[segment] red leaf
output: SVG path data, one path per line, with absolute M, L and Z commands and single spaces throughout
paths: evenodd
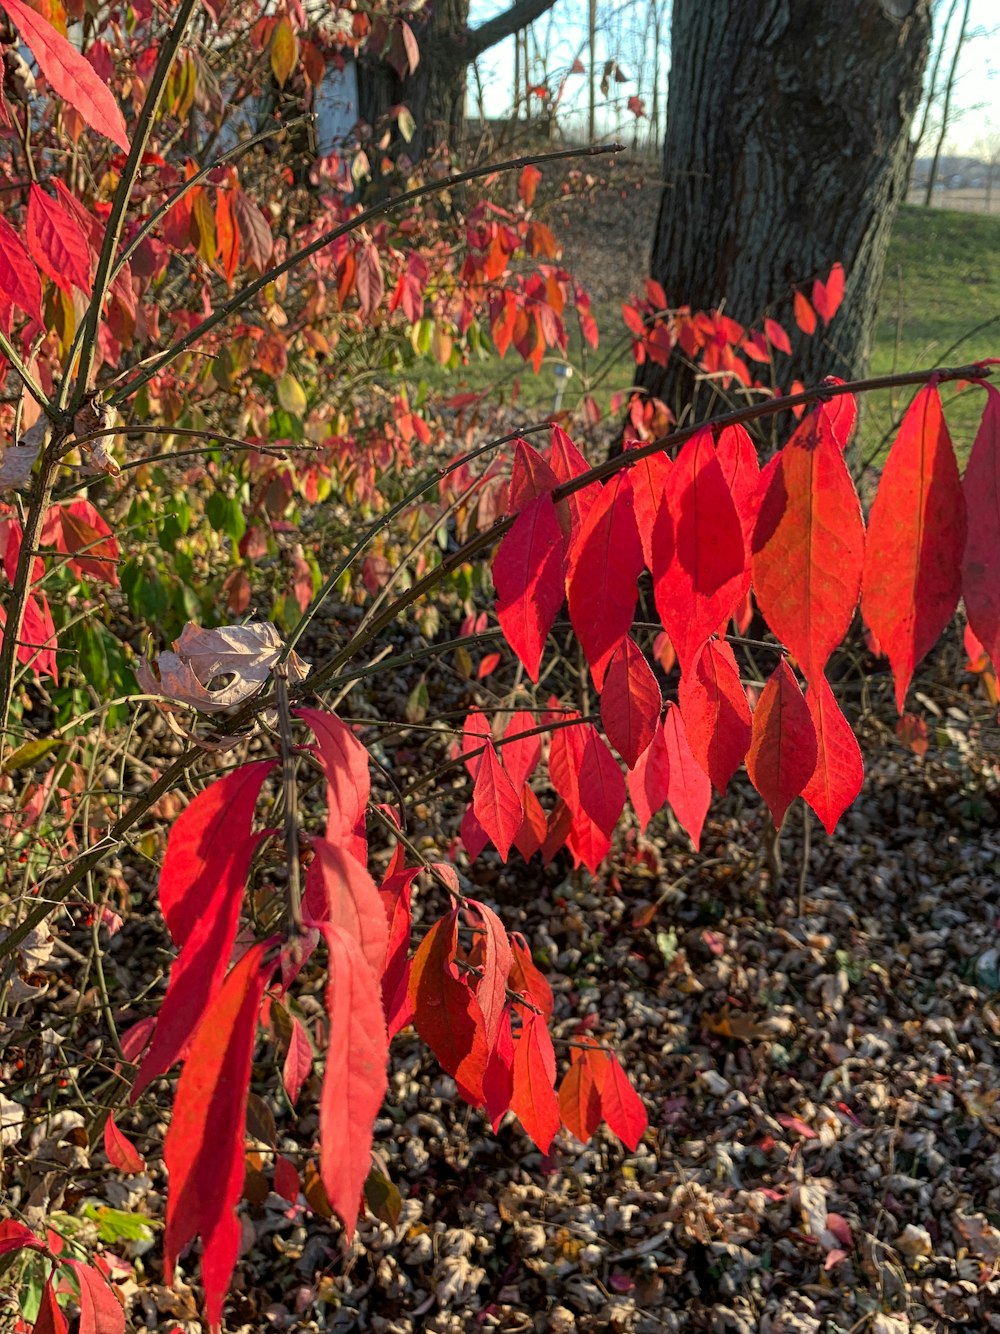
M 493 579 L 497 594 L 496 610 L 500 626 L 508 643 L 522 662 L 532 681 L 537 682 L 540 661 L 546 638 L 564 599 L 565 562 L 563 552 L 563 538 L 552 499 L 547 493 L 526 504 L 500 543 L 493 562 Z
M 29 255 L 18 235 L 4 217 L 0 216 L 0 294 L 4 295 L 39 325 L 43 325 L 41 281 Z
M 61 289 L 69 295 L 74 284 L 86 295 L 90 290 L 90 253 L 88 245 L 76 219 L 36 184 L 32 184 L 29 200 L 26 233 L 27 243 L 32 256 L 44 273 Z
M 794 298 L 794 315 L 796 322 L 803 333 L 810 336 L 815 332 L 817 325 L 816 316 L 808 300 L 802 292 L 796 292 Z
M 768 318 L 764 322 L 765 332 L 770 343 L 778 350 L 791 356 L 791 346 L 786 332 L 781 324 L 772 319 Z
M 507 1003 L 506 992 L 508 976 L 514 959 L 506 930 L 498 917 L 490 908 L 474 899 L 469 899 L 466 906 L 479 916 L 483 925 L 482 943 L 483 947 L 482 977 L 476 989 L 476 996 L 483 1016 L 487 1046 L 492 1051 L 497 1043 Z
M 133 1174 L 145 1171 L 146 1163 L 128 1137 L 116 1125 L 113 1115 L 109 1114 L 104 1127 L 104 1148 L 109 1161 L 114 1168 L 123 1172 Z
M 523 936 L 516 932 L 510 937 L 513 957 L 509 981 L 510 990 L 520 996 L 524 996 L 541 1014 L 547 1021 L 552 1016 L 554 1004 L 553 993 L 547 980 L 535 964 Z
M 751 549 L 751 540 L 759 505 L 760 467 L 756 449 L 751 438 L 745 429 L 738 424 L 724 428 L 720 433 L 716 445 L 716 454 L 739 517 L 745 541 L 745 548 L 748 554 Z
M 509 1108 L 513 1089 L 513 1067 L 514 1045 L 510 1019 L 510 1005 L 503 1012 L 496 1044 L 491 1052 L 484 1080 L 484 1090 L 485 1110 L 495 1134 L 503 1117 Z
M 297 1202 L 301 1189 L 301 1184 L 298 1171 L 294 1164 L 285 1156 L 279 1154 L 276 1159 L 273 1176 L 273 1187 L 276 1193 L 293 1205 Z
M 420 868 L 405 868 L 387 876 L 378 890 L 387 916 L 389 937 L 385 970 L 382 979 L 383 1002 L 390 1040 L 402 1027 L 412 1021 L 412 1009 L 407 995 L 410 970 L 409 950 L 412 925 L 411 898 L 412 882 Z
M 543 1153 L 547 1153 L 561 1122 L 559 1106 L 554 1087 L 556 1071 L 555 1057 L 550 1034 L 542 1016 L 528 1011 L 523 1020 L 521 1031 L 514 1048 L 513 1071 L 513 1092 L 509 1108 L 517 1115 L 525 1131 Z
M 12 1219 L 0 1220 L 0 1257 L 22 1249 L 27 1249 L 45 1252 L 46 1248 L 36 1235 L 24 1224 Z
M 350 728 L 331 712 L 300 707 L 295 712 L 313 732 L 318 743 L 315 749 L 327 780 L 326 796 L 328 811 L 326 838 L 333 845 L 342 845 L 363 865 L 367 863 L 367 841 L 365 829 L 365 814 L 370 792 L 369 758 L 367 750 L 356 738 Z
M 692 673 L 681 678 L 678 693 L 688 741 L 695 756 L 717 789 L 724 794 L 733 774 L 742 762 L 749 748 L 752 730 L 750 709 L 732 649 L 726 641 L 712 640 L 704 648 Z
M 524 817 L 514 844 L 526 862 L 537 852 L 542 850 L 546 841 L 547 823 L 544 811 L 537 797 L 530 787 L 525 784 L 521 791 L 521 803 Z
M 523 813 L 519 796 L 501 765 L 491 740 L 487 741 L 475 782 L 473 800 L 473 809 L 477 819 L 496 847 L 502 861 L 506 862 L 510 848 L 521 826 Z
M 657 514 L 667 504 L 666 491 L 671 465 L 670 459 L 661 452 L 641 459 L 631 470 L 631 479 L 636 519 L 646 568 L 653 570 L 653 536 Z
M 570 548 L 567 590 L 570 617 L 591 670 L 596 688 L 601 689 L 609 660 L 631 627 L 637 596 L 637 579 L 643 568 L 643 555 L 634 511 L 630 478 L 622 472 L 608 482 L 596 498 Z
M 80 1309 L 78 1334 L 125 1334 L 125 1318 L 121 1300 L 117 1290 L 99 1270 L 91 1265 L 68 1258 L 65 1262 L 74 1270 L 80 1291 Z
M 409 995 L 413 1005 L 415 1027 L 444 1069 L 455 1078 L 460 1094 L 473 1105 L 480 1106 L 483 1101 L 483 1079 L 488 1058 L 484 1019 L 477 1000 L 469 988 L 457 978 L 453 962 L 457 943 L 457 910 L 433 923 L 414 955 L 410 978 Z
M 576 868 L 583 864 L 595 875 L 610 850 L 611 844 L 610 836 L 605 833 L 591 817 L 584 812 L 580 812 L 571 822 L 565 841 Z
M 460 835 L 470 861 L 474 862 L 480 854 L 490 842 L 489 837 L 476 816 L 471 803 L 464 814 L 460 827 Z
M 4 0 L 3 6 L 34 55 L 43 74 L 55 93 L 77 112 L 90 127 L 111 140 L 127 153 L 129 146 L 124 120 L 120 109 L 108 85 L 100 78 L 87 60 L 48 22 L 21 0 Z
M 659 685 L 645 657 L 631 636 L 626 636 L 610 661 L 601 697 L 601 717 L 606 735 L 624 759 L 628 768 L 632 769 L 652 741 L 659 721 L 662 700 Z
M 776 1118 L 780 1125 L 787 1129 L 791 1129 L 807 1139 L 817 1138 L 817 1132 L 800 1118 L 786 1113 L 779 1113 Z
M 513 714 L 504 731 L 502 753 L 503 766 L 515 790 L 519 791 L 537 767 L 541 757 L 541 735 L 536 732 L 530 736 L 519 737 L 520 733 L 531 731 L 538 726 L 537 719 L 529 712 L 522 710 Z
M 516 442 L 509 489 L 507 513 L 514 516 L 533 500 L 555 489 L 559 480 L 543 457 L 526 441 L 519 438 Z
M 234 945 L 250 860 L 261 835 L 251 835 L 250 826 L 260 787 L 275 763 L 269 760 L 242 767 L 200 793 L 176 821 L 169 836 L 160 883 L 160 903 L 169 928 L 181 951 L 172 968 L 151 1044 L 136 1074 L 131 1096 L 133 1102 L 152 1080 L 165 1073 L 184 1052 L 221 987 Z
M 583 730 L 584 742 L 578 772 L 579 807 L 596 825 L 609 840 L 625 805 L 626 788 L 620 767 L 604 740 L 591 724 L 585 724 Z
M 253 945 L 230 972 L 197 1031 L 177 1085 L 172 1120 L 165 1140 L 164 1159 L 170 1178 L 164 1241 L 164 1268 L 167 1285 L 173 1282 L 174 1265 L 181 1251 L 200 1234 L 203 1240 L 201 1271 L 207 1319 L 213 1332 L 221 1328 L 222 1304 L 238 1256 L 241 1228 L 236 1212 L 244 1181 L 244 1144 L 247 1097 L 260 1004 L 274 966 L 264 962 L 271 941 Z
M 160 906 L 172 938 L 178 946 L 183 946 L 202 918 L 212 912 L 213 898 L 222 883 L 238 881 L 242 889 L 252 851 L 250 830 L 262 783 L 274 767 L 274 761 L 260 761 L 241 767 L 207 787 L 192 800 L 171 827 L 159 882 Z
M 837 262 L 832 267 L 825 286 L 826 309 L 823 320 L 828 323 L 833 319 L 843 300 L 845 284 L 845 272 L 842 264 Z
M 492 732 L 490 723 L 485 714 L 479 711 L 472 711 L 464 720 L 461 742 L 461 752 L 464 757 L 464 765 L 471 778 L 475 780 L 481 765 L 485 742 L 492 742 Z
M 528 164 L 523 168 L 519 178 L 518 189 L 518 195 L 527 208 L 531 208 L 534 198 L 536 189 L 542 175 L 541 171 L 534 165 Z
M 357 265 L 356 282 L 358 298 L 364 315 L 370 318 L 381 302 L 384 291 L 384 283 L 379 250 L 373 241 L 367 241 L 360 246 L 357 256 Z
M 827 416 L 818 411 L 805 418 L 778 457 L 778 462 L 767 481 L 753 534 L 753 585 L 758 607 L 778 639 L 788 647 L 809 682 L 817 679 L 850 625 L 858 599 L 864 562 L 864 528 L 858 496 Z
M 1000 394 L 992 385 L 986 384 L 987 401 L 963 480 L 963 488 L 968 514 L 968 537 L 962 565 L 962 593 L 970 626 L 993 662 L 1000 665 Z
M 670 773 L 668 752 L 662 726 L 658 724 L 651 743 L 639 758 L 637 763 L 626 775 L 628 790 L 639 824 L 640 832 L 645 832 L 653 815 L 666 803 Z
M 630 1150 L 634 1152 L 648 1125 L 648 1118 L 645 1107 L 614 1054 L 609 1052 L 601 1090 L 601 1106 L 604 1119 L 611 1130 Z
M 553 430 L 549 464 L 560 483 L 565 483 L 589 471 L 588 462 L 561 428 L 554 425 Z M 575 539 L 591 508 L 602 492 L 601 483 L 593 482 L 568 496 L 563 503 L 567 505 L 570 518 L 570 536 Z
M 677 705 L 670 702 L 662 725 L 668 775 L 667 799 L 681 825 L 690 836 L 696 851 L 700 849 L 700 837 L 711 800 L 711 783 L 690 748 L 682 715 Z
M 817 745 L 813 723 L 797 682 L 786 660 L 782 658 L 766 684 L 754 712 L 752 740 L 746 759 L 747 772 L 753 784 L 770 808 L 775 826 L 779 830 L 788 807 L 810 780 L 816 765 Z
M 295 1105 L 304 1084 L 311 1072 L 313 1057 L 313 1050 L 305 1029 L 299 1019 L 293 1015 L 291 1019 L 291 1032 L 282 1070 L 283 1083 L 290 1102 Z
M 273 252 L 273 239 L 269 223 L 257 205 L 240 189 L 234 190 L 233 209 L 239 230 L 241 246 L 247 263 L 259 274 L 265 272 Z
M 915 396 L 889 454 L 870 515 L 862 597 L 862 615 L 889 658 L 896 683 L 896 702 L 900 713 L 914 669 L 936 641 L 954 613 L 961 589 L 961 567 L 966 535 L 965 503 L 952 444 L 943 417 L 937 388 L 928 385 Z
M 365 868 L 349 853 L 321 838 L 313 838 L 311 842 L 315 855 L 307 870 L 303 910 L 308 925 L 328 924 L 342 930 L 356 941 L 374 976 L 380 980 L 384 972 L 388 945 L 388 926 L 384 905 L 375 884 Z
M 42 1297 L 32 1330 L 32 1334 L 68 1334 L 69 1326 L 67 1319 L 57 1302 L 55 1284 L 58 1270 L 52 1270 L 42 1292 Z
M 802 796 L 820 818 L 828 834 L 832 834 L 839 818 L 860 792 L 864 776 L 862 756 L 852 728 L 841 711 L 826 678 L 820 674 L 816 681 L 810 682 L 806 694 L 806 702 L 814 727 L 817 752 L 815 769 L 802 791 Z
M 116 566 L 119 556 L 119 546 L 109 527 L 91 503 L 81 499 L 69 504 L 51 507 L 46 515 L 42 536 L 42 542 L 53 544 L 58 551 L 69 556 L 68 566 L 84 577 L 106 583 L 117 588 L 119 581 Z
M 235 216 L 233 194 L 231 190 L 225 189 L 218 192 L 216 204 L 216 230 L 217 252 L 227 284 L 231 288 L 239 257 L 241 240 L 239 228 Z
M 570 1067 L 560 1084 L 558 1099 L 562 1123 L 580 1142 L 586 1144 L 594 1134 L 602 1118 L 601 1091 L 608 1061 L 607 1053 L 595 1047 L 587 1050 L 573 1049 Z
M 326 1062 L 320 1105 L 320 1173 L 331 1206 L 343 1223 L 348 1243 L 353 1236 L 364 1183 L 371 1166 L 372 1129 L 387 1089 L 388 1042 L 379 984 L 354 937 L 335 925 L 322 928 L 329 955 L 329 976 L 326 994 L 329 1029 Z
M 668 506 L 661 509 L 653 537 L 653 580 L 657 609 L 685 673 L 690 670 L 708 638 L 725 624 L 746 593 L 749 575 L 740 517 L 714 448 L 710 429 L 704 428 L 688 441 L 671 469 L 667 488 Z

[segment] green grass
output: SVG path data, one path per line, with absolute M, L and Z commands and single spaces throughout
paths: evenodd
M 958 365 L 1000 354 L 1000 216 L 903 206 L 898 216 L 887 259 L 870 374 L 877 375 L 947 364 Z M 511 348 L 503 362 L 490 358 L 449 373 L 433 367 L 427 377 L 436 393 L 448 395 L 471 390 L 500 394 L 509 403 L 515 379 L 519 385 L 517 405 L 528 421 L 552 409 L 558 354 L 547 358 L 537 378 Z M 617 303 L 607 302 L 594 309 L 601 333 L 601 347 L 582 361 L 579 335 L 570 311 L 570 362 L 578 369 L 566 385 L 563 406 L 575 407 L 582 389 L 581 367 L 591 375 L 618 349 L 594 394 L 604 412 L 609 410 L 611 393 L 632 383 L 634 367 Z M 858 448 L 862 458 L 884 456 L 884 442 L 915 391 L 908 389 L 868 396 Z M 982 392 L 959 393 L 945 385 L 948 424 L 960 456 L 968 454 L 982 408 Z
M 1000 217 L 904 205 L 897 218 L 886 265 L 870 373 L 877 375 L 938 365 L 959 365 L 1000 354 Z M 968 454 L 982 409 L 983 393 L 969 390 L 960 395 L 948 385 L 941 391 L 947 405 L 947 422 L 961 458 Z M 913 392 L 908 390 L 872 397 L 864 425 L 861 446 L 867 454 L 875 451 L 893 422 L 903 411 Z

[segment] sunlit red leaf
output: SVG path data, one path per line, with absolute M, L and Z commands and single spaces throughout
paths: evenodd
M 711 431 L 705 427 L 687 442 L 670 471 L 667 487 L 668 506 L 661 509 L 653 535 L 653 575 L 656 606 L 685 673 L 690 670 L 707 639 L 724 624 L 745 595 L 750 580 L 743 534 L 736 506 L 715 451 Z
M 241 242 L 239 226 L 235 216 L 232 192 L 228 190 L 220 190 L 217 195 L 216 208 L 216 233 L 218 256 L 227 284 L 231 287 L 239 258 Z
M 782 658 L 766 684 L 754 712 L 752 740 L 746 759 L 747 771 L 752 783 L 768 805 L 776 828 L 780 829 L 789 804 L 801 793 L 813 774 L 817 757 L 817 743 L 812 719 L 798 684 L 786 660 Z
M 541 454 L 525 441 L 520 439 L 515 442 L 515 449 L 508 496 L 508 514 L 516 515 L 533 500 L 555 488 L 559 480 Z
M 640 832 L 645 832 L 653 815 L 666 803 L 667 799 L 670 770 L 668 753 L 662 725 L 658 722 L 650 745 L 640 756 L 636 764 L 626 775 L 626 779 L 629 795 L 639 823 Z
M 313 1057 L 313 1050 L 305 1029 L 298 1017 L 292 1016 L 289 1042 L 282 1068 L 282 1080 L 290 1102 L 294 1105 L 297 1101 L 303 1085 L 311 1072 Z
M 791 355 L 791 346 L 786 332 L 780 323 L 767 317 L 764 322 L 766 336 L 773 347 L 787 355 Z
M 543 1153 L 547 1153 L 561 1122 L 558 1100 L 555 1091 L 556 1062 L 551 1038 L 544 1017 L 529 1011 L 523 1018 L 521 1032 L 514 1046 L 513 1071 L 513 1092 L 510 1105 L 525 1131 Z
M 745 428 L 737 424 L 724 428 L 719 434 L 716 444 L 716 452 L 720 467 L 729 489 L 740 520 L 747 552 L 751 551 L 751 540 L 759 504 L 760 467 L 757 452 L 752 440 Z
M 968 515 L 968 534 L 962 566 L 962 593 L 970 627 L 993 662 L 1000 665 L 1000 394 L 992 385 L 986 384 L 987 401 L 963 480 L 963 489 Z
M 43 325 L 41 282 L 37 271 L 18 234 L 4 217 L 0 216 L 0 296 L 5 296 L 16 306 L 39 324 Z
M 80 115 L 91 128 L 110 139 L 127 153 L 129 146 L 124 119 L 110 87 L 98 75 L 83 55 L 45 19 L 21 0 L 4 0 L 3 7 L 29 47 L 52 90 Z
M 667 481 L 671 466 L 671 460 L 662 452 L 643 457 L 631 470 L 631 480 L 636 519 L 642 547 L 644 563 L 650 571 L 653 567 L 653 536 L 657 516 L 661 508 L 667 503 L 666 494 Z
M 520 736 L 519 734 L 532 731 L 539 725 L 534 715 L 521 709 L 513 714 L 504 731 L 502 753 L 503 766 L 515 790 L 519 791 L 537 767 L 541 757 L 541 735 Z
M 754 528 L 752 568 L 754 594 L 759 608 L 778 639 L 791 651 L 809 682 L 817 679 L 850 625 L 860 592 L 865 536 L 860 504 L 842 452 L 834 440 L 827 415 L 817 412 L 804 419 L 779 455 L 775 469 L 770 472 Z
M 501 765 L 492 742 L 488 740 L 476 776 L 473 798 L 473 809 L 477 819 L 496 847 L 502 861 L 506 862 L 509 850 L 521 826 L 523 814 L 519 795 Z
M 476 995 L 483 1016 L 487 1045 L 491 1051 L 495 1048 L 505 1012 L 507 980 L 513 961 L 513 954 L 506 930 L 497 915 L 485 904 L 471 898 L 466 905 L 480 918 L 482 925 L 482 976 L 476 989 Z
M 622 756 L 631 770 L 652 741 L 659 721 L 662 699 L 658 683 L 645 657 L 631 636 L 626 636 L 610 661 L 601 696 L 601 718 L 607 737 Z
M 802 292 L 796 292 L 794 299 L 794 314 L 796 322 L 802 332 L 809 336 L 815 333 L 817 325 L 816 315 L 809 301 Z
M 577 778 L 579 807 L 597 826 L 609 840 L 612 835 L 626 800 L 626 788 L 620 767 L 604 740 L 591 723 L 583 726 L 583 743 Z
M 587 472 L 590 465 L 562 428 L 555 426 L 552 433 L 552 444 L 549 459 L 549 465 L 561 484 L 569 481 Z M 575 538 L 592 506 L 602 493 L 601 483 L 593 482 L 568 496 L 565 501 L 570 517 L 570 536 Z
M 56 1299 L 56 1284 L 58 1271 L 53 1270 L 44 1287 L 35 1322 L 32 1328 L 32 1334 L 68 1334 L 69 1326 L 67 1319 Z
M 362 864 L 367 863 L 367 841 L 365 829 L 365 814 L 370 791 L 369 759 L 367 750 L 356 738 L 350 728 L 332 713 L 321 710 L 302 708 L 294 712 L 313 730 L 317 743 L 315 749 L 327 780 L 326 796 L 328 809 L 326 839 L 336 846 L 342 845 Z
M 129 1138 L 118 1128 L 113 1115 L 109 1114 L 105 1123 L 103 1136 L 105 1152 L 111 1165 L 117 1170 L 128 1173 L 144 1172 L 146 1166 L 145 1161 Z
M 712 640 L 705 645 L 692 673 L 682 676 L 677 693 L 689 743 L 695 756 L 717 790 L 724 793 L 733 774 L 745 757 L 751 741 L 751 713 L 731 646 L 723 641 Z
M 537 852 L 542 850 L 546 841 L 547 831 L 547 823 L 545 813 L 536 795 L 528 785 L 524 784 L 521 790 L 521 800 L 523 815 L 523 820 L 514 844 L 526 862 Z
M 388 943 L 388 925 L 383 902 L 373 881 L 365 868 L 350 853 L 322 838 L 311 839 L 314 855 L 307 872 L 303 911 L 309 924 L 328 924 L 342 930 L 356 942 L 375 977 L 381 979 L 385 966 Z
M 937 388 L 931 385 L 919 391 L 908 410 L 889 453 L 870 516 L 862 595 L 862 615 L 890 659 L 896 686 L 896 702 L 900 713 L 916 665 L 923 659 L 953 615 L 961 589 L 961 569 L 966 537 L 965 505 L 955 454 L 943 417 Z
M 343 1223 L 348 1242 L 353 1236 L 364 1183 L 370 1169 L 373 1124 L 382 1104 L 387 1086 L 388 1043 L 378 977 L 370 968 L 356 940 L 342 928 L 327 925 L 322 929 L 329 956 L 329 974 L 326 997 L 329 1031 L 320 1112 L 320 1172 L 330 1204 Z
M 485 1111 L 495 1133 L 503 1117 L 509 1108 L 513 1089 L 513 1070 L 514 1044 L 510 1018 L 510 1006 L 506 1006 L 502 1015 L 497 1040 L 491 1052 L 484 1080 Z
M 66 1262 L 74 1271 L 79 1288 L 80 1298 L 79 1334 L 125 1334 L 125 1315 L 117 1291 L 103 1274 L 93 1265 L 67 1258 Z
M 662 727 L 667 773 L 667 799 L 679 822 L 691 838 L 696 851 L 700 848 L 701 833 L 711 800 L 711 783 L 704 769 L 693 754 L 687 736 L 683 717 L 677 705 L 672 702 L 668 704 Z
M 87 295 L 90 290 L 90 251 L 86 240 L 75 217 L 64 210 L 61 205 L 37 185 L 32 183 L 27 216 L 26 239 L 32 257 L 45 274 L 62 290 L 69 295 L 74 285 Z
M 609 481 L 595 500 L 570 547 L 566 587 L 570 617 L 598 689 L 602 688 L 605 673 L 611 657 L 630 629 L 637 598 L 637 579 L 643 568 L 643 554 L 632 501 L 631 482 L 626 473 L 620 473 Z
M 607 1054 L 607 1062 L 601 1086 L 601 1110 L 608 1127 L 630 1150 L 634 1152 L 648 1125 L 648 1117 L 642 1100 L 636 1092 L 613 1052 Z
M 78 499 L 66 505 L 52 506 L 46 516 L 41 540 L 46 544 L 51 543 L 60 552 L 70 557 L 66 564 L 84 577 L 117 587 L 119 583 L 117 569 L 119 546 L 108 525 L 89 501 Z
M 552 990 L 547 980 L 535 964 L 523 936 L 515 931 L 510 938 L 512 949 L 512 963 L 509 981 L 509 989 L 513 992 L 524 997 L 548 1020 L 552 1015 L 554 1003 Z
M 545 640 L 565 597 L 565 565 L 562 533 L 551 496 L 544 494 L 526 504 L 501 542 L 493 561 L 493 578 L 497 593 L 496 612 L 505 637 L 532 679 L 536 683 Z
M 173 1114 L 164 1145 L 164 1159 L 170 1178 L 164 1239 L 164 1267 L 166 1282 L 171 1284 L 178 1254 L 198 1236 L 202 1236 L 201 1274 L 205 1297 L 205 1311 L 211 1331 L 220 1330 L 223 1302 L 239 1252 L 240 1226 L 236 1211 L 244 1180 L 244 1142 L 247 1098 L 258 1016 L 263 994 L 273 968 L 264 959 L 271 942 L 262 942 L 252 947 L 230 972 L 198 1028 L 177 1084 Z
M 541 171 L 534 165 L 528 164 L 523 168 L 519 178 L 518 193 L 520 198 L 527 208 L 531 208 L 534 198 L 536 189 L 542 175 Z
M 573 1048 L 570 1067 L 560 1084 L 558 1098 L 560 1114 L 563 1124 L 577 1139 L 586 1144 L 593 1135 L 602 1119 L 601 1093 L 608 1060 L 607 1054 L 599 1048 Z
M 174 823 L 169 837 L 160 879 L 160 903 L 167 925 L 181 952 L 173 965 L 151 1044 L 136 1075 L 131 1096 L 133 1102 L 151 1080 L 166 1072 L 185 1050 L 222 983 L 234 944 L 249 866 L 260 837 L 251 833 L 253 813 L 262 784 L 275 763 L 266 760 L 239 768 L 201 792 Z
M 483 1083 L 488 1057 L 484 1020 L 478 1002 L 469 987 L 456 976 L 454 961 L 457 939 L 457 911 L 452 911 L 433 924 L 416 951 L 410 975 L 409 993 L 413 1006 L 415 1027 L 445 1070 L 455 1078 L 460 1094 L 477 1107 L 483 1103 Z
M 862 756 L 852 728 L 841 711 L 825 676 L 821 675 L 809 684 L 805 698 L 814 727 L 817 753 L 814 771 L 802 791 L 802 796 L 819 817 L 828 833 L 832 834 L 839 818 L 860 792 L 864 776 Z

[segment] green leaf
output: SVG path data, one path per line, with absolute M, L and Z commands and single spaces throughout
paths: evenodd
M 413 138 L 416 128 L 414 118 L 406 106 L 400 106 L 397 118 L 397 122 L 399 130 L 405 142 L 409 143 Z
M 138 1213 L 129 1213 L 93 1202 L 87 1202 L 83 1208 L 83 1214 L 97 1225 L 100 1239 L 106 1243 L 112 1244 L 123 1241 L 136 1242 L 152 1241 L 154 1237 L 153 1229 L 160 1225 L 156 1221 Z
M 13 773 L 33 766 L 62 744 L 61 738 L 51 736 L 30 741 L 21 746 L 8 756 L 3 765 L 2 773 Z
M 301 419 L 306 413 L 308 404 L 305 392 L 298 380 L 291 373 L 286 373 L 277 381 L 276 390 L 278 402 L 283 409 L 292 416 Z
M 383 1174 L 373 1169 L 365 1181 L 364 1190 L 365 1199 L 368 1207 L 379 1220 L 394 1228 L 398 1225 L 402 1207 L 402 1199 L 398 1188 Z

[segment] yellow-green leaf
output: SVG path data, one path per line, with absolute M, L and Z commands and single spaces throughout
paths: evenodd
M 290 415 L 298 419 L 303 419 L 307 409 L 307 400 L 305 392 L 299 382 L 293 375 L 286 373 L 277 382 L 276 391 L 279 404 Z
M 273 73 L 279 84 L 283 87 L 296 66 L 298 58 L 298 39 L 290 20 L 287 16 L 283 16 L 277 23 L 273 33 L 270 54 L 270 61 Z

